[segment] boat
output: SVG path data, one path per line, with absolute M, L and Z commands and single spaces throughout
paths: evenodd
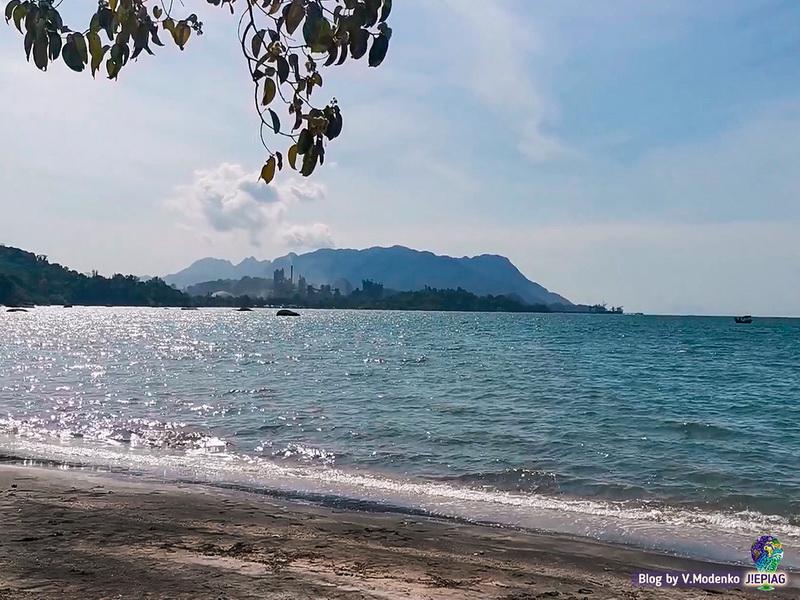
M 734 319 L 735 323 L 740 324 L 751 324 L 753 320 L 751 315 L 745 315 L 744 316 L 736 317 Z
M 247 307 L 242 307 L 235 310 L 242 312 L 248 312 L 252 311 L 252 309 Z
M 72 308 L 73 306 L 72 304 L 66 303 L 64 305 L 63 303 L 63 308 Z
M 281 309 L 277 311 L 277 316 L 300 316 L 299 313 L 286 309 Z
M 8 308 L 6 312 L 29 312 L 24 308 L 14 307 L 12 308 Z

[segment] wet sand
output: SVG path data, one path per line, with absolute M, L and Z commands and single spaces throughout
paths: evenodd
M 799 598 L 798 588 L 781 588 L 768 594 L 752 590 L 684 588 L 669 589 L 633 588 L 630 582 L 631 570 L 727 570 L 721 566 L 657 555 L 585 541 L 390 514 L 365 514 L 287 503 L 259 496 L 201 487 L 155 484 L 86 472 L 0 465 L 0 600 L 15 599 L 225 599 L 444 599 L 565 600 L 745 598 Z

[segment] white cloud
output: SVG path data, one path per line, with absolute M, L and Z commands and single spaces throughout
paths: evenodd
M 291 180 L 281 185 L 266 185 L 259 181 L 259 174 L 246 171 L 241 165 L 224 163 L 215 168 L 195 171 L 193 183 L 177 187 L 173 197 L 166 202 L 167 208 L 185 218 L 186 224 L 198 233 L 207 237 L 211 235 L 244 232 L 248 235 L 251 245 L 258 246 L 267 239 L 280 241 L 291 246 L 320 247 L 333 246 L 331 228 L 324 224 L 300 225 L 288 223 L 287 216 L 290 206 L 296 203 L 322 201 L 326 196 L 326 189 L 318 183 L 303 182 Z
M 286 227 L 281 231 L 281 236 L 283 243 L 292 248 L 311 248 L 334 247 L 331 229 L 328 225 L 321 223 L 317 223 L 309 225 L 294 225 Z
M 450 31 L 458 30 L 458 37 L 447 35 L 447 44 L 456 47 L 461 59 L 453 61 L 463 69 L 457 74 L 457 81 L 468 88 L 482 102 L 491 108 L 519 137 L 518 150 L 531 161 L 540 162 L 571 153 L 561 141 L 545 131 L 545 122 L 555 113 L 555 107 L 547 101 L 535 84 L 527 58 L 539 52 L 539 40 L 533 23 L 496 3 L 483 3 L 460 0 L 447 0 L 448 17 L 455 16 L 462 22 L 455 26 L 450 18 L 446 19 Z

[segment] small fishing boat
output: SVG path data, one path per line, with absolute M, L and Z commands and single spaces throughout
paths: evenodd
M 281 310 L 277 311 L 277 316 L 301 316 L 296 312 L 291 310 L 285 309 L 279 309 Z
M 6 312 L 28 312 L 27 309 L 23 308 L 16 307 L 12 308 L 8 308 Z
M 751 324 L 753 320 L 751 315 L 745 315 L 744 316 L 736 317 L 734 319 L 735 323 L 740 324 Z

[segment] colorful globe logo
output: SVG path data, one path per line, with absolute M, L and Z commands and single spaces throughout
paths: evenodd
M 777 538 L 770 536 L 761 536 L 752 543 L 751 550 L 751 557 L 757 569 L 760 573 L 774 573 L 776 570 L 783 556 L 783 550 L 781 542 Z M 758 589 L 765 590 L 770 590 L 775 589 L 771 586 L 767 585 L 763 585 Z

